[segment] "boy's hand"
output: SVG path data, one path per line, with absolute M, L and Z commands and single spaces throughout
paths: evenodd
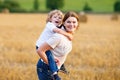
M 68 36 L 67 36 L 70 41 L 73 40 L 73 35 L 68 33 Z

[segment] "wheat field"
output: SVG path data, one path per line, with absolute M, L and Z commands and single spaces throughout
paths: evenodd
M 66 67 L 70 72 L 70 74 L 68 75 L 61 73 L 58 74 L 62 77 L 62 80 L 120 80 L 120 15 L 118 16 L 118 20 L 111 20 L 111 18 L 112 14 L 87 14 L 88 22 L 86 23 L 80 23 L 80 27 L 79 28 L 74 35 L 73 45 L 73 49 L 68 56 L 66 61 L 65 63 Z M 22 14 L 24 13 L 18 14 L 12 13 L 11 15 L 10 13 L 6 14 L 0 13 L 0 80 L 38 80 L 36 72 L 36 64 L 39 58 L 39 57 L 36 52 L 35 48 L 35 44 L 37 39 L 41 32 L 44 28 L 47 15 L 45 14 Z

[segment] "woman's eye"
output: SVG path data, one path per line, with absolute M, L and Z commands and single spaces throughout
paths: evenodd
M 67 21 L 67 23 L 72 23 L 69 21 Z
M 75 23 L 77 22 L 72 22 Z

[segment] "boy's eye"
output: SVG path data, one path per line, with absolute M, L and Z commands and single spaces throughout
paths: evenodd
M 59 19 L 62 19 L 60 16 Z

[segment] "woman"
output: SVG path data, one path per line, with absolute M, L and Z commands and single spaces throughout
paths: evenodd
M 64 63 L 69 52 L 71 51 L 72 47 L 72 42 L 65 36 L 61 34 L 55 33 L 56 34 L 52 35 L 50 39 L 49 39 L 40 46 L 37 50 L 37 52 L 41 59 L 38 62 L 37 67 L 37 71 L 39 79 L 40 80 L 62 80 L 57 76 L 55 74 L 53 77 L 51 71 L 49 69 L 48 60 L 46 55 L 45 52 L 49 50 L 51 51 L 57 65 L 58 69 L 60 69 L 61 65 Z M 72 34 L 73 34 L 76 29 L 78 28 L 79 24 L 79 19 L 78 15 L 74 12 L 70 11 L 71 12 L 67 12 L 64 17 L 63 20 L 63 26 L 62 24 L 63 30 L 64 30 L 69 33 Z
M 72 36 L 72 35 L 63 30 L 59 28 L 58 27 L 62 24 L 63 14 L 60 10 L 58 10 L 54 9 L 56 10 L 51 10 L 48 14 L 46 22 L 46 25 L 44 29 L 40 35 L 40 36 L 36 42 L 36 48 L 37 48 L 43 43 L 49 39 L 54 33 L 59 33 L 65 35 L 67 37 L 68 37 L 68 39 L 72 40 L 70 38 Z M 47 51 L 46 52 L 46 56 L 47 54 L 49 68 L 50 70 L 53 74 L 54 75 L 58 75 L 58 69 L 53 56 L 52 55 L 51 51 L 49 50 Z M 67 73 L 66 69 L 63 64 L 62 67 L 61 66 L 60 71 L 65 72 L 63 73 Z M 69 37 L 69 36 L 70 34 L 71 36 Z

